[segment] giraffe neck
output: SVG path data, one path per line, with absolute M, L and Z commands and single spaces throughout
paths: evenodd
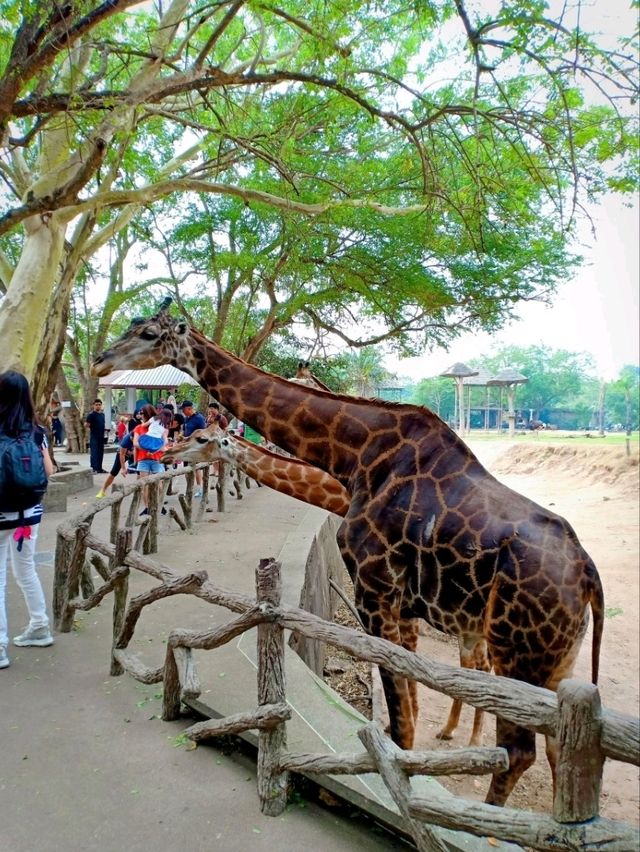
M 252 478 L 280 492 L 343 516 L 347 513 L 350 501 L 347 491 L 335 478 L 316 467 L 297 459 L 289 459 L 259 447 L 239 437 L 234 437 L 233 457 L 237 465 Z
M 342 481 L 349 479 L 353 472 L 353 459 L 345 454 L 330 454 L 334 438 L 330 436 L 325 424 L 337 420 L 343 404 L 341 399 L 304 385 L 297 384 L 265 372 L 235 356 L 194 329 L 189 329 L 186 351 L 173 354 L 171 363 L 180 369 L 187 370 L 200 385 L 213 395 L 240 420 L 249 424 L 272 443 L 296 456 L 329 472 Z M 313 444 L 307 439 L 314 435 Z
M 184 350 L 171 354 L 171 363 L 178 368 L 187 369 L 195 379 L 237 417 L 254 428 L 270 442 L 330 474 L 348 487 L 354 475 L 404 439 L 420 443 L 420 454 L 427 455 L 435 448 L 458 443 L 461 451 L 469 455 L 470 451 L 438 417 L 427 409 L 409 405 L 399 406 L 384 402 L 330 393 L 294 383 L 268 373 L 238 358 L 194 330 L 190 328 Z

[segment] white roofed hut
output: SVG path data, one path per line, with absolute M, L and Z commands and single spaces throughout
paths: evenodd
M 464 395 L 464 380 L 470 377 L 478 375 L 479 371 L 472 368 L 461 362 L 456 362 L 449 368 L 441 373 L 440 376 L 454 378 L 457 388 L 457 414 L 458 432 L 461 437 L 465 434 L 466 421 Z
M 105 392 L 104 407 L 106 412 L 111 412 L 112 406 L 112 389 L 127 389 L 127 411 L 133 412 L 135 407 L 137 391 L 150 390 L 171 390 L 185 384 L 198 386 L 197 382 L 188 374 L 170 365 L 164 365 L 156 368 L 140 370 L 117 370 L 100 379 L 99 386 Z
M 508 411 L 507 415 L 508 423 L 508 433 L 510 438 L 515 435 L 515 423 L 516 417 L 514 401 L 515 392 L 517 385 L 526 383 L 529 379 L 511 366 L 503 369 L 495 376 L 488 381 L 488 385 L 493 386 L 498 386 L 506 389 L 508 401 Z

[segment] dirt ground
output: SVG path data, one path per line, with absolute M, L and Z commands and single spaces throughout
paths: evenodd
M 628 460 L 623 447 L 547 444 L 543 440 L 518 444 L 518 437 L 510 441 L 468 441 L 484 465 L 504 483 L 568 519 L 596 564 L 604 585 L 606 616 L 600 663 L 599 687 L 603 706 L 637 716 L 639 712 L 640 643 L 639 638 L 639 474 L 637 452 Z M 460 725 L 453 739 L 445 743 L 435 737 L 448 715 L 450 703 L 448 697 L 419 686 L 420 713 L 415 748 L 455 748 L 467 743 L 471 731 L 473 708 L 463 707 Z M 608 760 L 605 767 L 601 808 L 602 816 L 637 823 L 640 785 L 637 768 Z M 545 754 L 544 737 L 537 737 L 537 762 L 522 778 L 509 798 L 509 806 L 550 813 L 552 809 L 551 775 Z M 427 635 L 420 638 L 419 653 L 449 664 L 458 664 L 457 641 L 427 627 Z M 336 674 L 333 679 L 343 684 L 340 690 L 366 716 L 368 686 L 364 684 L 362 670 L 352 673 Z M 452 792 L 483 801 L 489 784 L 489 777 L 455 776 L 441 780 Z M 574 675 L 590 681 L 591 653 L 591 630 L 582 645 Z M 485 717 L 484 744 L 494 743 L 494 721 Z

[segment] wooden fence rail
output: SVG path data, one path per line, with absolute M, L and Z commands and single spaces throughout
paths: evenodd
M 286 806 L 287 772 L 354 774 L 377 771 L 384 780 L 419 850 L 445 850 L 434 825 L 517 842 L 538 850 L 604 850 L 630 852 L 640 846 L 638 831 L 625 823 L 601 818 L 598 811 L 602 766 L 605 757 L 640 765 L 640 720 L 601 707 L 596 687 L 571 680 L 561 682 L 558 694 L 517 681 L 435 662 L 388 642 L 321 619 L 307 612 L 281 604 L 279 563 L 262 559 L 256 572 L 257 599 L 215 586 L 202 570 L 183 576 L 134 548 L 132 523 L 121 529 L 111 523 L 111 541 L 105 542 L 90 532 L 90 523 L 103 504 L 85 512 L 58 529 L 54 590 L 56 626 L 63 631 L 70 630 L 75 610 L 92 608 L 112 592 L 114 597 L 112 658 L 112 675 L 125 671 L 144 684 L 163 682 L 163 719 L 171 720 L 179 717 L 181 701 L 199 696 L 201 689 L 192 654 L 193 649 L 214 649 L 254 627 L 258 627 L 258 707 L 223 719 L 200 722 L 185 731 L 194 740 L 254 729 L 258 731 L 258 789 L 262 812 L 277 816 Z M 427 800 L 413 794 L 409 777 L 416 774 L 491 773 L 504 771 L 509 763 L 505 750 L 496 748 L 468 748 L 445 752 L 404 752 L 398 749 L 374 722 L 359 732 L 365 750 L 358 754 L 299 754 L 287 752 L 285 724 L 291 713 L 284 694 L 284 629 L 324 642 L 524 727 L 557 737 L 559 754 L 553 817 L 497 807 L 456 798 Z M 127 649 L 144 608 L 174 594 L 188 594 L 238 613 L 229 623 L 207 631 L 175 629 L 169 633 L 163 666 L 149 668 Z M 88 596 L 80 599 L 79 590 L 88 550 L 99 560 L 103 585 Z M 128 600 L 128 574 L 134 568 L 156 579 L 159 585 Z M 139 483 L 110 498 L 111 512 L 127 495 L 134 495 Z M 162 488 L 163 477 L 173 478 L 179 471 L 147 479 L 151 487 Z

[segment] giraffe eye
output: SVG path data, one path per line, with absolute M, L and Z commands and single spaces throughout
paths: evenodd
M 221 446 L 228 447 L 229 445 L 229 441 L 227 438 L 223 438 L 221 442 Z
M 140 337 L 146 340 L 155 340 L 158 336 L 158 335 L 150 331 L 145 329 L 140 333 Z
M 196 439 L 197 443 L 203 444 L 207 444 L 208 443 L 208 439 L 207 438 L 202 436 L 198 436 Z

